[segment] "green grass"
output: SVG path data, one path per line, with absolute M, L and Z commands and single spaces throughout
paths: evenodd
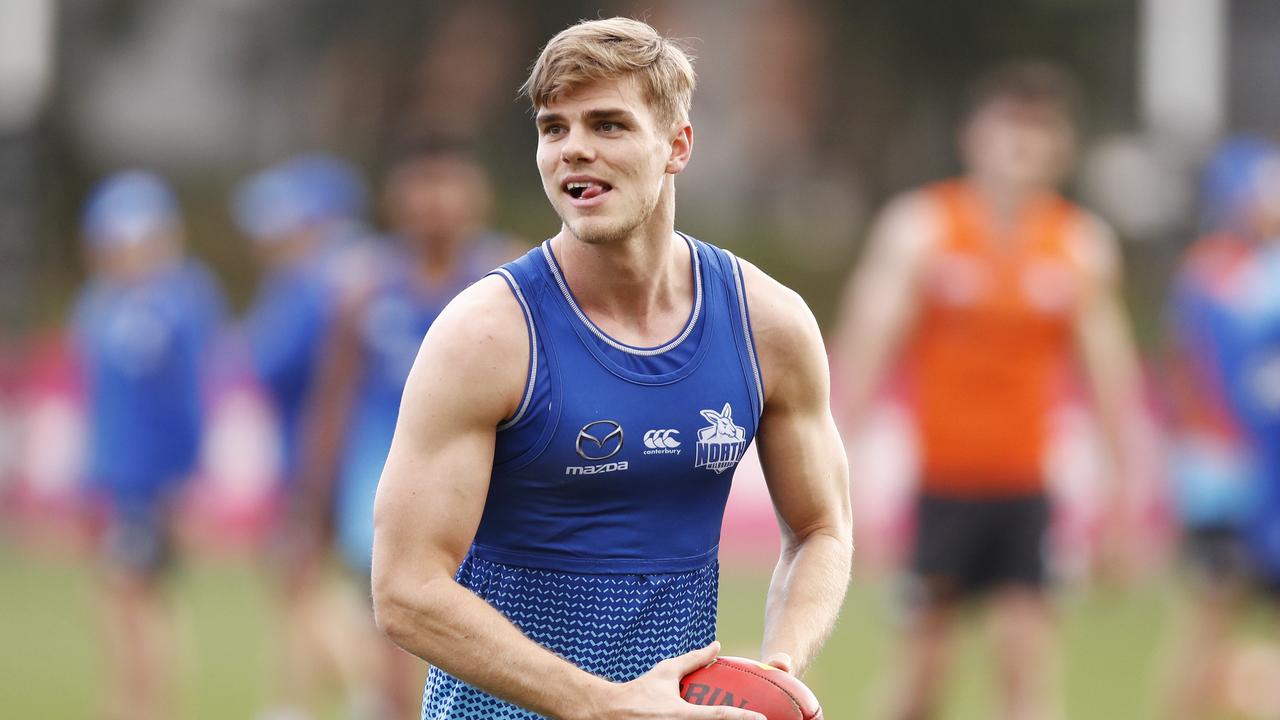
M 62 558 L 20 556 L 12 547 L 0 545 L 0 686 L 4 717 L 91 719 L 102 682 L 92 579 L 84 564 Z M 262 639 L 267 637 L 268 598 L 262 574 L 249 562 L 210 561 L 189 565 L 175 577 L 174 591 L 182 611 L 183 634 L 188 650 L 181 662 L 183 718 L 218 720 L 251 718 L 266 694 L 270 671 Z M 1091 593 L 1064 596 L 1061 601 L 1064 643 L 1063 682 L 1068 717 L 1107 720 L 1151 717 L 1163 665 L 1159 657 L 1169 644 L 1163 637 L 1174 621 L 1175 585 L 1161 582 L 1111 594 Z M 872 717 L 895 659 L 893 597 L 886 587 L 855 584 L 841 622 L 826 651 L 806 679 L 822 699 L 829 720 Z M 969 622 L 962 634 L 942 720 L 980 720 L 990 717 L 991 682 L 986 641 L 979 622 Z M 727 654 L 757 654 L 767 575 L 726 568 L 722 587 L 720 636 Z
M 1166 646 L 1161 635 L 1170 622 L 1174 604 L 1169 587 L 1162 584 L 1131 589 L 1122 594 L 1066 595 L 1059 599 L 1065 655 L 1061 675 L 1068 718 L 1131 720 L 1152 716 L 1164 666 L 1158 655 Z M 854 585 L 838 628 L 806 679 L 823 703 L 825 716 L 831 720 L 875 718 L 882 709 L 897 654 L 895 645 L 899 626 L 891 587 Z M 972 612 L 958 628 L 957 647 L 940 720 L 986 720 L 993 717 L 990 649 L 981 615 Z M 761 625 L 764 579 L 728 576 L 722 586 L 721 637 L 731 651 L 754 655 Z

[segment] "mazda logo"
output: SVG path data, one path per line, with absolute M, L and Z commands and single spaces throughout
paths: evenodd
M 585 425 L 578 434 L 576 442 L 576 450 L 580 457 L 590 461 L 601 461 L 614 456 L 621 450 L 623 442 L 623 430 L 618 422 L 611 420 L 598 420 Z

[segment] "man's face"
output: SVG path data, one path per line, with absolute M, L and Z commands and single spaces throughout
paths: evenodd
M 91 249 L 89 255 L 91 264 L 97 273 L 113 281 L 122 282 L 134 282 L 147 277 L 172 262 L 180 242 L 177 228 L 165 227 L 148 233 L 145 237 Z
M 422 159 L 401 167 L 390 178 L 387 194 L 388 214 L 395 231 L 412 242 L 428 242 L 451 239 L 471 232 L 484 221 L 489 201 L 489 187 L 482 170 L 468 161 L 452 158 Z
M 566 93 L 538 110 L 536 121 L 538 133 L 537 163 L 546 195 L 567 228 L 578 239 L 588 243 L 608 243 L 627 237 L 651 217 L 659 202 L 667 174 L 683 169 L 683 160 L 673 163 L 673 140 L 680 133 L 659 123 L 632 78 L 593 82 Z
M 1074 149 L 1074 134 L 1069 121 L 1060 108 L 1049 102 L 1031 102 L 1014 99 L 994 99 L 976 110 L 963 131 L 962 147 L 968 167 L 972 172 L 1007 184 L 1025 188 L 1051 187 L 1057 184 L 1067 172 Z

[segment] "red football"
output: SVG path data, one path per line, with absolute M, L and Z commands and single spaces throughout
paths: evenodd
M 822 711 L 816 697 L 810 689 L 789 673 L 753 660 L 738 657 L 722 656 L 709 665 L 694 671 L 684 677 L 680 684 L 681 695 L 688 703 L 707 706 L 732 706 L 748 709 L 763 714 L 770 720 L 822 720 Z

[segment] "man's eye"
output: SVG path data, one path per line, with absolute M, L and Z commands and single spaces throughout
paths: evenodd
M 620 123 L 612 122 L 604 122 L 600 124 L 600 129 L 604 132 L 616 132 L 620 131 L 624 128 Z
M 549 125 L 544 127 L 543 131 L 545 135 L 552 135 L 552 136 L 561 134 L 563 131 L 563 127 L 559 125 Z

